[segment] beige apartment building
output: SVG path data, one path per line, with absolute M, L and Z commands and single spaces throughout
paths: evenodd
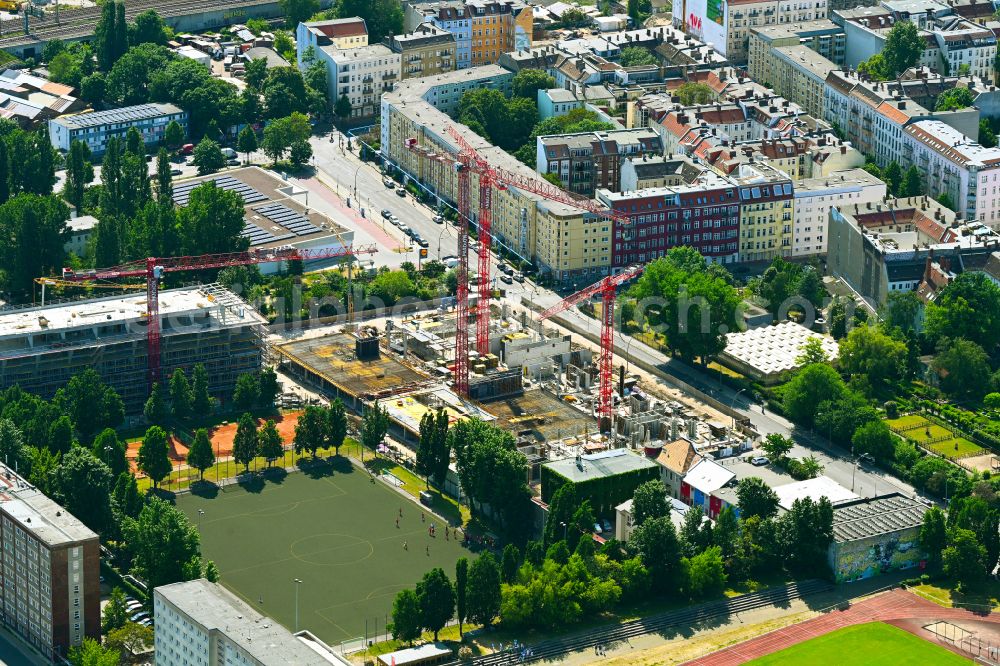
M 417 78 L 450 72 L 456 70 L 457 44 L 455 35 L 430 23 L 421 23 L 413 32 L 393 37 L 390 44 L 392 51 L 399 54 L 401 59 L 401 79 Z

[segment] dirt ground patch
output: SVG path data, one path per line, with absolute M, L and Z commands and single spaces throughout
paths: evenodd
M 209 429 L 210 440 L 217 459 L 225 458 L 231 456 L 238 423 L 232 421 Z M 295 411 L 281 414 L 273 418 L 284 445 L 291 445 L 294 435 L 294 430 L 302 411 Z M 169 440 L 170 448 L 168 455 L 176 470 L 186 463 L 186 458 L 189 449 L 176 434 L 172 433 Z M 128 443 L 126 455 L 133 473 L 143 476 L 137 470 L 136 463 L 141 442 L 141 438 Z M 260 418 L 256 420 L 259 427 L 265 423 L 266 419 Z

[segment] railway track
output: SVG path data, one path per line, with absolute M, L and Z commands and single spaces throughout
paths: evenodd
M 827 582 L 818 580 L 808 580 L 734 598 L 663 613 L 609 628 L 541 642 L 533 645 L 524 645 L 473 659 L 474 666 L 503 666 L 509 664 L 527 663 L 554 659 L 571 652 L 614 643 L 676 627 L 694 624 L 790 601 L 830 590 L 833 586 Z M 453 661 L 446 666 L 459 666 L 468 662 Z M 524 648 L 530 649 L 530 655 L 522 659 Z
M 47 15 L 45 19 L 32 18 L 30 34 L 16 34 L 0 37 L 0 49 L 16 48 L 56 39 L 77 39 L 91 36 L 100 16 L 100 7 L 65 10 L 60 11 L 60 22 L 56 24 L 54 9 L 47 9 Z M 203 0 L 131 0 L 126 5 L 126 20 L 133 21 L 135 16 L 149 9 L 155 9 L 163 19 L 212 10 L 222 10 L 228 8 L 244 8 L 270 4 L 274 4 L 276 0 L 216 0 L 208 6 Z M 23 21 L 19 18 L 0 22 L 0 32 L 4 35 L 22 30 Z

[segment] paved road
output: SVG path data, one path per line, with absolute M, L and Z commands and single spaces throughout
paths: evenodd
M 761 410 L 745 392 L 740 393 L 718 383 L 689 365 L 671 358 L 635 339 L 616 332 L 616 356 L 619 363 L 638 360 L 655 367 L 665 378 L 675 377 L 731 407 L 750 420 L 762 435 L 778 433 L 792 438 L 796 444 L 790 455 L 797 457 L 815 455 L 824 466 L 824 474 L 860 495 L 869 496 L 895 491 L 910 495 L 916 493 L 913 487 L 876 469 L 861 464 L 856 468 L 851 456 L 831 446 L 826 439 L 797 427 L 777 414 Z M 332 143 L 325 136 L 313 139 L 316 166 L 329 179 L 338 183 L 342 194 L 359 200 L 371 219 L 371 210 L 380 221 L 379 210 L 388 209 L 430 242 L 429 255 L 433 258 L 456 253 L 457 237 L 453 226 L 435 224 L 432 220 L 433 210 L 414 201 L 410 195 L 402 199 L 384 185 L 377 167 L 359 160 L 355 153 L 341 149 L 338 143 Z M 563 297 L 526 280 L 524 284 L 502 285 L 507 303 L 519 307 L 522 297 L 543 308 L 553 305 Z M 573 328 L 599 335 L 601 323 L 572 308 L 561 315 Z M 405 237 L 398 229 L 387 223 L 386 232 L 402 242 Z M 415 254 L 411 253 L 402 258 L 416 263 Z M 500 275 L 494 266 L 494 280 Z M 352 224 L 340 217 L 341 223 Z

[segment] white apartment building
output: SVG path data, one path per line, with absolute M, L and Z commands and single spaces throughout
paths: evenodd
M 858 168 L 831 173 L 827 176 L 800 180 L 795 183 L 794 193 L 793 238 L 792 257 L 826 254 L 827 249 L 830 209 L 837 206 L 880 202 L 886 196 L 887 190 L 885 183 L 863 169 Z
M 123 140 L 130 128 L 135 127 L 141 134 L 146 146 L 158 145 L 163 141 L 166 127 L 172 121 L 177 121 L 186 132 L 187 126 L 187 112 L 171 104 L 148 103 L 144 104 L 95 112 L 60 116 L 49 121 L 50 141 L 55 148 L 68 152 L 73 141 L 78 140 L 87 145 L 93 155 L 100 155 L 105 152 L 108 140 L 113 137 L 118 137 Z
M 84 638 L 100 638 L 100 557 L 98 536 L 67 511 L 28 483 L 13 470 L 0 463 L 0 546 L 2 553 L 0 564 L 0 618 L 10 632 L 39 652 L 54 661 L 65 656 L 72 647 L 80 645 Z
M 162 586 L 154 589 L 154 615 L 156 626 L 154 645 L 156 666 L 316 666 L 343 665 L 333 655 L 327 646 L 310 636 L 304 641 L 221 586 L 202 579 Z
M 939 120 L 922 120 L 905 127 L 901 161 L 904 167 L 914 164 L 924 177 L 927 194 L 935 198 L 947 193 L 966 220 L 980 221 L 996 230 L 1000 227 L 1000 194 L 997 190 L 1000 171 L 1000 147 L 986 148 Z

